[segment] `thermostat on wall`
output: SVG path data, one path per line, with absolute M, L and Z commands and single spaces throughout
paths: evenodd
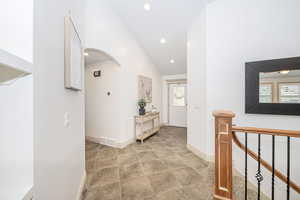
M 101 70 L 98 70 L 93 72 L 94 77 L 100 77 L 101 75 Z

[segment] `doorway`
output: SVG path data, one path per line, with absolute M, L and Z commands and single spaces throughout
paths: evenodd
M 186 81 L 182 82 L 174 83 L 169 83 L 168 86 L 169 90 L 168 97 L 168 119 L 169 123 L 167 123 L 171 126 L 182 127 L 187 127 L 187 85 Z
M 86 139 L 97 143 L 106 144 L 113 146 L 117 145 L 118 135 L 121 132 L 120 127 L 114 124 L 121 124 L 121 118 L 115 116 L 120 116 L 121 106 L 120 102 L 121 96 L 121 66 L 113 57 L 103 51 L 96 49 L 89 48 L 85 50 L 85 119 L 85 131 Z

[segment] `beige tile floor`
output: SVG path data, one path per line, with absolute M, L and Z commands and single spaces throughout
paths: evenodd
M 118 149 L 90 142 L 86 142 L 86 158 L 87 180 L 86 189 L 83 195 L 83 200 L 205 200 L 212 199 L 212 192 L 214 181 L 214 174 L 213 165 L 197 157 L 186 148 L 186 128 L 163 127 L 159 133 L 145 141 L 144 144 L 135 143 L 123 149 Z M 243 199 L 243 179 L 236 177 L 234 179 L 238 186 L 236 192 L 236 199 Z M 256 199 L 256 191 L 249 190 L 250 195 L 248 199 Z

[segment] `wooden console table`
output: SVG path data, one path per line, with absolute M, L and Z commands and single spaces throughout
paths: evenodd
M 135 116 L 135 130 L 136 140 L 142 141 L 140 142 L 142 143 L 147 138 L 153 135 L 158 132 L 159 132 L 160 128 L 160 113 L 158 112 L 149 112 L 142 116 Z M 152 121 L 152 126 L 150 129 L 144 130 L 145 126 L 146 123 Z M 137 134 L 137 129 L 139 125 L 141 131 L 138 133 Z M 157 125 L 155 124 L 155 120 L 157 120 Z

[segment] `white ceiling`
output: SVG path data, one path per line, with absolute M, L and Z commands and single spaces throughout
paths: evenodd
M 152 61 L 163 75 L 177 74 L 186 73 L 186 66 L 187 61 L 186 57 L 187 47 L 187 30 L 194 18 L 198 16 L 203 5 L 204 0 L 127 0 L 129 1 L 121 0 L 107 0 L 110 2 L 113 9 L 121 18 L 128 28 L 134 35 L 140 44 L 144 49 Z M 151 6 L 151 10 L 147 12 L 144 8 L 144 3 L 149 3 Z M 162 45 L 160 42 L 161 37 L 166 39 L 166 43 Z M 170 63 L 170 59 L 174 59 L 175 63 Z

